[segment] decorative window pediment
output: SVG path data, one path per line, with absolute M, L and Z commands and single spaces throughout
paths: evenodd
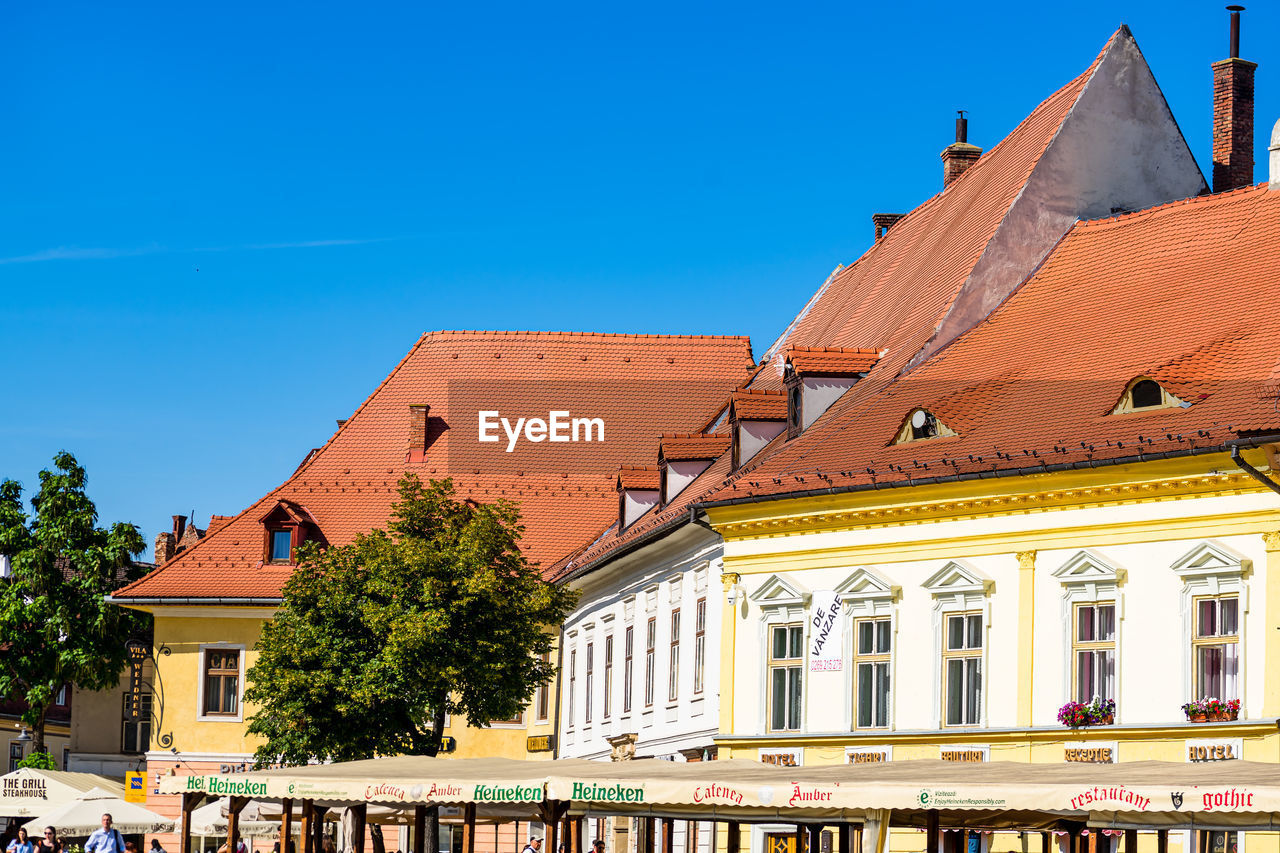
M 749 598 L 767 614 L 777 614 L 785 618 L 793 618 L 803 613 L 811 598 L 811 594 L 808 590 L 777 575 L 773 575 L 768 578 Z
M 901 587 L 893 584 L 887 579 L 870 568 L 859 567 L 835 588 L 835 593 L 848 609 L 860 615 L 875 615 L 882 612 L 888 612 L 894 601 L 901 597 Z
M 1070 592 L 1077 592 L 1083 599 L 1098 600 L 1114 596 L 1118 587 L 1122 586 L 1127 579 L 1127 571 L 1115 565 L 1098 553 L 1090 550 L 1080 550 L 1051 574 Z
M 925 581 L 924 586 L 934 597 L 936 606 L 968 608 L 979 606 L 994 587 L 994 580 L 982 573 L 975 567 L 963 561 L 950 561 L 941 569 Z
M 1243 579 L 1251 572 L 1252 564 L 1250 560 L 1232 549 L 1212 541 L 1204 541 L 1173 563 L 1171 568 L 1189 586 L 1196 586 L 1208 594 L 1215 594 L 1222 589 L 1239 588 Z

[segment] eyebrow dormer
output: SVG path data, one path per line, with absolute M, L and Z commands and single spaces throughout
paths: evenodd
M 619 534 L 658 504 L 660 495 L 660 471 L 654 466 L 621 466 L 618 471 L 616 482 L 618 494 L 618 517 L 617 530 Z
M 659 452 L 661 503 L 666 505 L 682 492 L 684 488 L 730 448 L 731 440 L 729 435 L 677 434 L 662 437 Z
M 732 457 L 731 464 L 734 471 L 745 464 L 770 442 L 786 429 L 787 417 L 787 398 L 784 392 L 742 389 L 732 393 L 729 409 L 729 419 Z
M 260 519 L 264 536 L 264 562 L 283 565 L 294 565 L 296 549 L 305 542 L 312 541 L 327 544 L 318 524 L 310 513 L 303 506 L 288 500 L 279 500 L 273 508 Z
M 1139 376 L 1129 382 L 1119 400 L 1113 408 L 1111 414 L 1121 414 L 1152 409 L 1171 408 L 1185 408 L 1191 405 L 1171 393 L 1155 380 L 1145 376 Z
M 881 352 L 873 349 L 793 347 L 787 350 L 784 374 L 784 382 L 787 388 L 788 412 L 787 427 L 789 439 L 796 437 L 811 425 L 852 386 L 865 376 L 879 360 Z

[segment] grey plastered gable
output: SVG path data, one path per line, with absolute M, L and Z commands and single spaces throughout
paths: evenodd
M 1107 217 L 1117 211 L 1137 210 L 1200 194 L 1209 189 L 1163 94 L 1128 27 L 1119 28 L 988 244 L 929 342 L 912 359 L 908 369 L 920 363 L 989 316 L 1034 272 L 1077 220 Z

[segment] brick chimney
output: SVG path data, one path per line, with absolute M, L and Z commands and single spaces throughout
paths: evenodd
M 956 122 L 956 141 L 941 152 L 944 168 L 944 188 L 950 185 L 978 160 L 983 152 L 980 147 L 972 145 L 967 142 L 967 119 L 963 116 L 964 110 L 959 110 Z
M 904 214 L 878 213 L 872 215 L 875 237 L 875 241 L 878 242 L 894 224 L 905 216 Z
M 176 553 L 176 544 L 172 532 L 162 532 L 155 536 L 153 561 L 158 566 L 162 565 L 174 557 Z
M 409 441 L 410 461 L 421 461 L 427 445 L 429 414 L 430 406 L 425 404 L 411 404 L 409 408 L 410 414 L 410 428 Z
M 1213 143 L 1212 152 L 1212 183 L 1214 192 L 1221 192 L 1251 185 L 1253 181 L 1254 74 L 1258 64 L 1239 58 L 1239 15 L 1244 6 L 1227 6 L 1231 14 L 1229 58 L 1213 63 L 1214 91 Z

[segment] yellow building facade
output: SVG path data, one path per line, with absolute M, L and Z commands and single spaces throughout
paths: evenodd
M 1280 498 L 1221 454 L 1082 470 L 711 507 L 709 521 L 725 539 L 720 756 L 804 765 L 915 759 L 1031 762 L 1280 761 L 1280 680 L 1267 676 L 1280 666 Z M 1099 696 L 1116 702 L 1114 723 L 1072 729 L 1056 719 L 1063 703 Z M 1189 723 L 1181 705 L 1205 694 L 1242 701 L 1238 721 Z M 1184 850 L 1231 849 L 1237 838 L 1174 836 Z M 1025 837 L 984 835 L 984 850 L 1024 850 Z M 898 831 L 891 840 L 894 851 L 924 850 L 923 834 Z M 1275 834 L 1250 834 L 1248 853 L 1280 850 Z M 753 850 L 766 849 L 787 827 L 753 829 Z M 1255 450 L 1244 457 L 1265 470 L 1269 453 Z M 835 622 L 814 611 L 837 601 Z M 821 653 L 814 650 L 818 630 L 827 632 Z

